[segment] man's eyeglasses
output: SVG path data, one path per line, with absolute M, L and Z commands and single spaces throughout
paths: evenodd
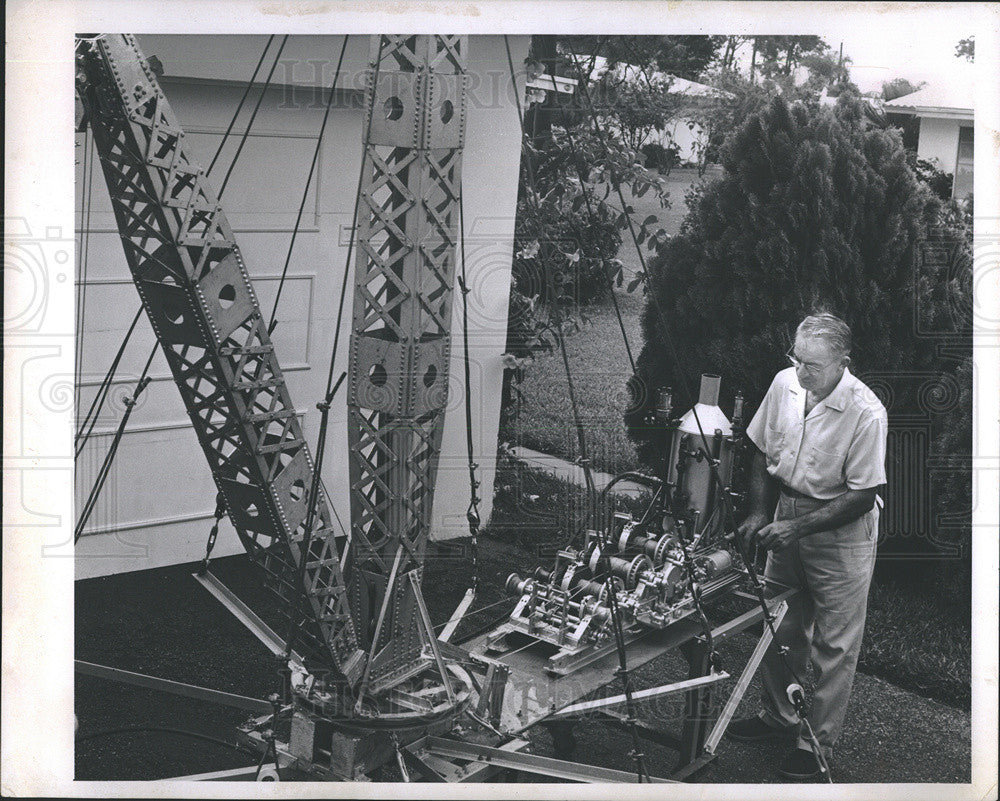
M 804 362 L 796 358 L 793 353 L 793 350 L 789 350 L 786 355 L 791 365 L 797 369 L 801 367 L 805 371 L 811 374 L 819 373 L 826 369 L 839 360 L 840 357 L 836 358 L 825 364 L 817 364 L 808 362 Z

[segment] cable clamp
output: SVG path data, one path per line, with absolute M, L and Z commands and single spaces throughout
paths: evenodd
M 477 510 L 471 505 L 467 512 L 467 519 L 470 527 L 478 529 L 481 523 L 481 520 Z

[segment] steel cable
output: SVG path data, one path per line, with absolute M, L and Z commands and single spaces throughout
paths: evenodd
M 228 126 L 224 134 L 215 154 L 206 171 L 206 175 L 210 174 L 216 163 L 242 109 L 266 56 L 268 50 L 275 36 L 273 33 L 267 41 L 251 77 L 247 83 L 246 87 Z
M 459 231 L 461 255 L 461 275 L 459 279 L 462 304 L 463 367 L 464 371 L 465 395 L 464 409 L 465 413 L 467 455 L 470 486 L 470 500 L 466 515 L 470 530 L 472 559 L 472 572 L 471 587 L 474 595 L 479 591 L 478 539 L 481 518 L 478 506 L 481 500 L 478 495 L 480 484 L 476 472 L 478 466 L 474 460 L 474 444 L 472 424 L 470 360 L 468 329 L 468 306 L 467 297 L 470 291 L 467 280 L 465 242 L 464 191 L 459 195 Z
M 367 152 L 374 112 L 368 118 L 364 135 L 361 162 L 356 188 L 351 229 L 338 306 L 338 312 L 334 332 L 334 341 L 330 356 L 325 395 L 322 401 L 317 404 L 321 417 L 315 457 L 313 479 L 307 501 L 308 516 L 301 551 L 300 575 L 299 586 L 304 590 L 304 579 L 312 533 L 312 523 L 315 512 L 315 500 L 318 495 L 321 471 L 324 457 L 329 410 L 334 396 L 347 374 L 344 370 L 335 384 L 334 376 L 349 275 L 354 244 L 365 168 L 367 164 Z M 285 655 L 290 656 L 295 639 L 305 622 L 303 617 L 296 624 L 293 618 L 286 641 Z M 378 51 L 374 67 L 374 82 L 378 79 L 384 42 L 380 35 Z M 340 53 L 342 60 L 347 41 L 346 36 Z M 334 84 L 331 88 L 331 103 L 337 78 L 335 77 Z
M 116 433 L 103 462 L 94 485 L 91 490 L 75 529 L 74 536 L 74 544 L 78 541 L 99 497 L 108 476 L 129 419 L 139 397 L 149 382 L 147 374 L 155 353 L 155 349 L 148 359 L 132 396 L 125 399 L 126 409 Z
M 285 34 L 266 78 L 265 82 L 246 127 L 234 156 L 227 171 L 217 196 L 220 201 L 225 191 L 233 171 L 245 145 L 263 100 L 270 86 L 272 77 L 289 36 Z
M 300 204 L 298 210 L 289 246 L 276 293 L 268 326 L 269 335 L 273 332 L 277 324 L 276 317 L 278 306 L 288 271 L 295 243 L 299 230 L 302 217 L 321 149 L 326 128 L 333 102 L 346 49 L 348 37 L 344 36 L 334 77 L 330 90 L 322 121 Z

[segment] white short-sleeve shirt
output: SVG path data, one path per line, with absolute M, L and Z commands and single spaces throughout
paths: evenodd
M 765 455 L 769 474 L 793 490 L 818 499 L 832 499 L 849 490 L 868 489 L 886 483 L 885 464 L 887 429 L 887 416 L 885 408 L 872 391 L 846 369 L 834 390 L 805 416 L 806 391 L 798 382 L 794 367 L 778 372 L 747 430 L 747 435 Z

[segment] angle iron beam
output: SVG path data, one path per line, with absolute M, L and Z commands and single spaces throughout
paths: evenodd
M 449 642 L 455 631 L 463 619 L 472 603 L 474 602 L 476 594 L 474 589 L 469 588 L 466 592 L 442 631 L 438 636 L 438 639 L 443 642 Z
M 646 698 L 655 697 L 680 691 L 685 691 L 713 683 L 729 677 L 728 673 L 724 671 L 703 676 L 689 679 L 661 686 L 631 693 L 634 700 L 641 700 Z M 626 696 L 623 694 L 574 704 L 554 712 L 555 716 L 571 714 L 623 703 L 626 701 Z
M 506 751 L 499 748 L 429 736 L 422 745 L 428 752 L 442 756 L 479 761 L 502 767 L 584 783 L 637 783 L 637 775 L 633 773 L 523 753 Z M 678 783 L 670 779 L 650 776 L 650 783 Z
M 681 741 L 677 735 L 660 729 L 645 720 L 639 719 L 634 722 L 637 733 L 642 738 L 677 751 L 681 750 Z M 628 717 L 625 713 L 610 709 L 599 709 L 595 714 L 612 725 L 625 731 L 629 728 Z
M 85 675 L 195 699 L 247 710 L 257 713 L 273 713 L 273 707 L 268 701 L 189 684 L 79 660 L 74 660 L 75 672 Z
M 181 781 L 185 782 L 194 781 L 244 781 L 253 782 L 257 781 L 258 772 L 273 776 L 277 771 L 277 766 L 272 763 L 264 765 L 259 768 L 255 765 L 246 767 L 173 777 L 164 781 Z
M 730 696 L 707 738 L 704 745 L 704 751 L 710 754 L 714 752 L 739 704 L 742 699 L 772 640 L 771 628 L 765 627 L 764 631 L 753 651 Z M 786 600 L 781 600 L 773 609 L 774 620 L 773 624 L 775 631 L 779 627 L 788 609 L 788 604 Z
M 196 573 L 192 574 L 193 578 L 197 581 L 230 612 L 275 655 L 283 655 L 287 643 L 211 572 L 207 572 L 203 575 Z M 303 657 L 293 650 L 289 659 L 299 665 L 303 665 Z
M 713 640 L 720 642 L 734 635 L 742 632 L 749 627 L 763 620 L 763 610 L 759 606 L 720 625 L 712 631 Z M 787 600 L 800 591 L 794 588 L 785 590 L 771 598 L 765 599 L 772 614 L 780 603 Z

